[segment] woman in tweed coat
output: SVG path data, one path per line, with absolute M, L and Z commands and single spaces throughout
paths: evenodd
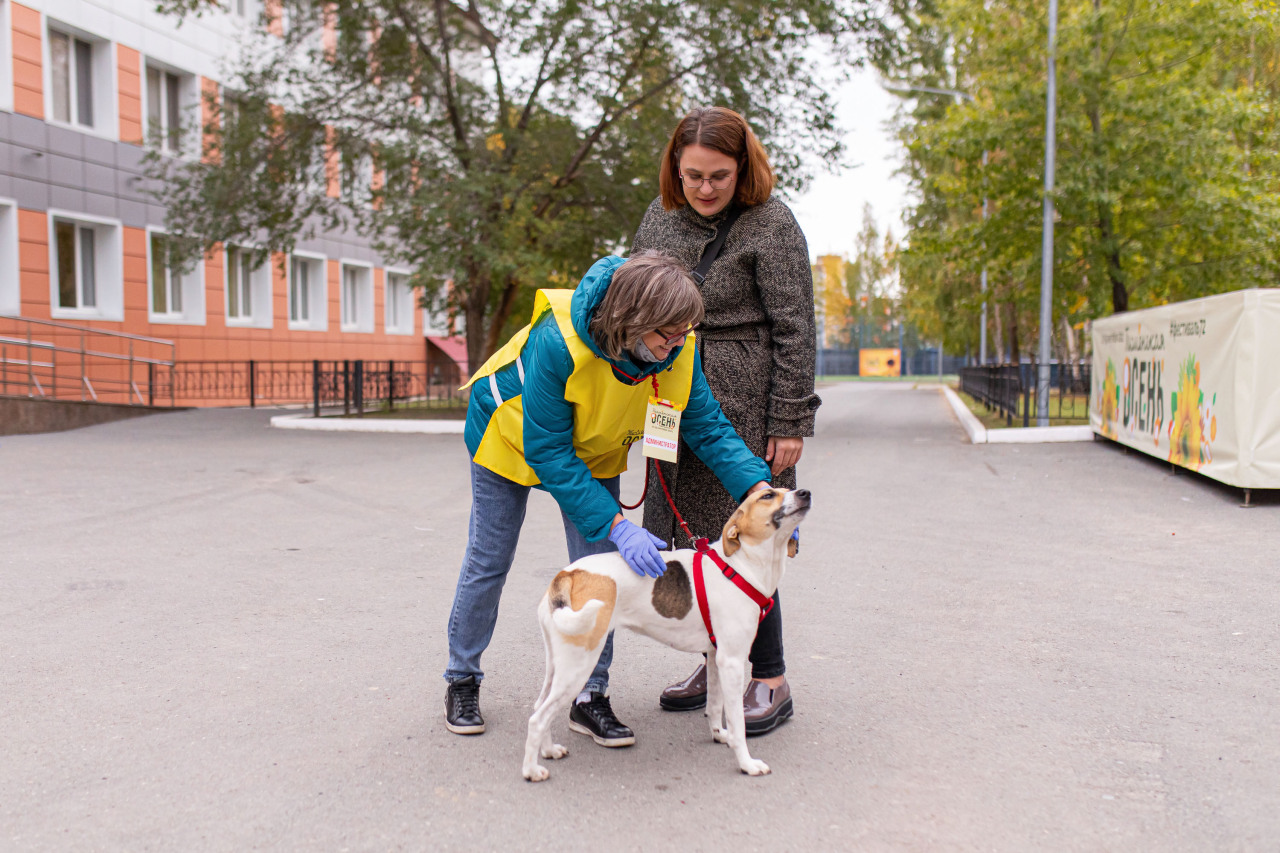
M 750 450 L 770 462 L 774 485 L 796 489 L 796 468 L 805 438 L 814 434 L 815 412 L 821 402 L 814 390 L 816 340 L 811 271 L 806 241 L 790 209 L 772 194 L 773 175 L 764 149 L 744 119 L 732 110 L 716 107 L 691 111 L 677 126 L 660 162 L 660 196 L 651 203 L 635 236 L 632 251 L 657 249 L 695 268 L 723 220 L 735 209 L 740 213 L 701 287 L 706 314 L 697 337 L 707 382 L 729 420 Z M 745 697 L 747 734 L 765 734 L 793 714 L 783 655 L 780 601 L 776 605 L 760 626 L 751 652 L 752 678 Z M 660 463 L 674 501 L 695 535 L 717 538 L 737 504 L 707 467 L 682 444 L 678 464 Z M 686 539 L 668 504 L 657 478 L 652 479 L 645 497 L 644 527 L 675 546 Z M 660 702 L 667 710 L 692 710 L 706 705 L 705 668 L 701 666 L 688 679 L 665 689 Z

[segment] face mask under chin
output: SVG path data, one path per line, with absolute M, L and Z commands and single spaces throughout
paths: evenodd
M 632 350 L 632 354 L 635 360 L 639 363 L 656 363 L 662 360 L 657 357 L 651 352 L 642 339 L 637 340 Z

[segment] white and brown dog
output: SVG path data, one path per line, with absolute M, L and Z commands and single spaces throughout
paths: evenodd
M 708 715 L 713 740 L 730 745 L 743 772 L 754 776 L 771 772 L 765 762 L 751 758 L 746 745 L 743 703 L 745 665 L 763 610 L 728 577 L 735 572 L 766 599 L 774 594 L 784 570 L 785 555 L 795 556 L 796 542 L 791 537 L 812 504 L 809 491 L 768 488 L 750 494 L 729 520 L 713 549 L 721 553 L 731 572 L 722 572 L 709 557 L 701 560 L 710 626 L 704 622 L 694 582 L 695 550 L 670 551 L 665 574 L 655 580 L 637 575 L 617 552 L 584 557 L 556 575 L 537 608 L 546 648 L 546 677 L 529 726 L 522 775 L 530 781 L 544 781 L 550 772 L 538 762 L 539 757 L 557 759 L 568 754 L 567 748 L 553 742 L 548 729 L 579 693 L 595 665 L 611 628 L 625 627 L 682 651 L 707 653 Z

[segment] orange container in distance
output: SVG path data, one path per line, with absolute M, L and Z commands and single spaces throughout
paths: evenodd
M 859 354 L 859 376 L 897 377 L 901 375 L 901 359 L 900 350 L 896 348 L 879 348 L 875 349 L 860 349 Z

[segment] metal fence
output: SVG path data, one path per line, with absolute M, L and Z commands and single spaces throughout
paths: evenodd
M 458 390 L 461 378 L 453 361 L 298 360 L 284 361 L 186 361 L 175 364 L 172 371 L 172 395 L 179 405 L 204 406 L 240 406 L 308 404 L 317 412 L 323 407 L 342 406 L 345 413 L 360 414 L 374 406 L 394 407 L 411 401 L 431 401 L 449 405 L 466 400 L 466 393 Z
M 30 318 L 4 317 L 0 319 L 0 395 L 29 397 L 49 400 L 168 406 L 174 405 L 167 379 L 174 362 L 174 345 L 172 341 Z
M 987 410 L 1003 415 L 1008 426 L 1020 418 L 1024 427 L 1030 425 L 1038 410 L 1037 383 L 1039 365 L 1033 362 L 1024 362 L 1017 364 L 993 365 L 960 368 L 960 390 L 984 404 Z M 1091 365 L 1087 362 L 1062 363 L 1054 362 L 1050 366 L 1048 413 L 1050 422 L 1079 421 L 1087 416 L 1091 379 Z

